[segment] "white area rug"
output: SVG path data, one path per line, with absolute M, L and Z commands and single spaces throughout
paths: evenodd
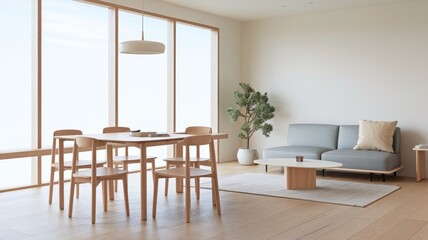
M 244 173 L 236 175 L 219 178 L 219 188 L 223 191 L 227 191 L 268 196 L 280 197 L 298 199 L 337 204 L 364 207 L 401 188 L 397 186 L 368 183 L 361 183 L 317 178 L 317 189 L 309 190 L 286 190 L 284 186 L 284 176 L 280 175 L 261 173 Z M 206 188 L 211 188 L 211 182 L 206 183 L 201 183 L 201 187 Z

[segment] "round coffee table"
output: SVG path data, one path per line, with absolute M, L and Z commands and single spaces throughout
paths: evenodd
M 304 159 L 303 162 L 297 162 L 295 158 L 273 158 L 271 159 L 263 159 L 255 160 L 254 163 L 263 164 L 274 166 L 280 166 L 284 167 L 284 172 L 285 188 L 290 190 L 303 189 L 316 189 L 316 169 L 337 168 L 344 166 L 340 163 L 329 161 L 318 160 L 310 159 Z

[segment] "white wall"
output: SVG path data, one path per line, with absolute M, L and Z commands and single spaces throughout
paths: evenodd
M 270 138 L 265 138 L 259 133 L 252 142 L 260 154 L 263 148 L 286 144 L 287 128 L 290 123 L 358 124 L 358 119 L 385 120 L 397 120 L 402 130 L 402 163 L 406 166 L 398 175 L 415 176 L 415 153 L 411 150 L 414 145 L 420 143 L 428 143 L 428 0 L 421 0 L 364 8 L 288 17 L 245 23 L 243 29 L 243 79 L 249 82 L 260 91 L 267 92 L 276 110 L 276 116 L 273 121 L 274 130 Z
M 189 9 L 170 4 L 157 0 L 144 0 L 144 10 L 151 12 L 185 20 L 199 23 L 219 28 L 219 110 L 219 132 L 229 133 L 229 138 L 225 140 L 220 140 L 220 150 L 219 161 L 227 161 L 236 159 L 236 152 L 241 143 L 237 137 L 239 130 L 236 124 L 231 123 L 226 112 L 226 108 L 233 105 L 233 91 L 238 87 L 238 83 L 241 82 L 241 41 L 242 27 L 240 22 L 220 17 Z M 104 2 L 108 2 L 123 6 L 141 9 L 141 1 L 133 0 L 104 0 Z

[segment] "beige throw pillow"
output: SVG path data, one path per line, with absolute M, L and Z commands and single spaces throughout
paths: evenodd
M 357 145 L 352 149 L 363 150 L 377 150 L 394 153 L 393 146 L 393 138 L 395 131 L 396 126 L 398 121 L 385 122 L 381 121 L 359 120 L 359 135 Z

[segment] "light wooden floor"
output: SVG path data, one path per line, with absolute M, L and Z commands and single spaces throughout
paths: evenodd
M 119 190 L 115 201 L 109 201 L 109 212 L 102 211 L 101 192 L 97 196 L 97 222 L 94 226 L 90 222 L 90 196 L 88 186 L 82 186 L 80 199 L 75 202 L 74 218 L 68 219 L 68 184 L 66 184 L 66 211 L 59 211 L 57 194 L 52 205 L 48 205 L 48 187 L 37 188 L 11 192 L 0 193 L 0 239 L 207 239 L 375 239 L 428 239 L 428 181 L 417 182 L 412 178 L 388 177 L 385 184 L 401 185 L 401 189 L 365 208 L 353 207 L 297 200 L 224 192 L 220 192 L 223 215 L 218 216 L 212 207 L 210 190 L 201 190 L 201 199 L 198 203 L 192 198 L 191 224 L 185 224 L 185 211 L 183 194 L 176 194 L 172 188 L 167 199 L 163 195 L 163 181 L 160 182 L 160 193 L 158 203 L 158 215 L 156 219 L 151 218 L 152 182 L 148 180 L 150 187 L 148 195 L 148 221 L 140 221 L 139 196 L 139 175 L 133 174 L 129 176 L 130 184 L 130 200 L 131 214 L 128 219 L 125 214 L 122 194 Z M 255 171 L 264 172 L 264 166 L 240 166 L 235 162 L 219 164 L 219 171 L 222 176 L 242 172 Z M 352 181 L 369 182 L 367 175 L 336 173 L 327 173 L 326 178 L 343 179 Z M 279 169 L 272 169 L 269 174 L 280 174 Z M 377 177 L 373 181 L 381 184 L 381 178 Z M 54 193 L 58 192 L 57 186 Z

